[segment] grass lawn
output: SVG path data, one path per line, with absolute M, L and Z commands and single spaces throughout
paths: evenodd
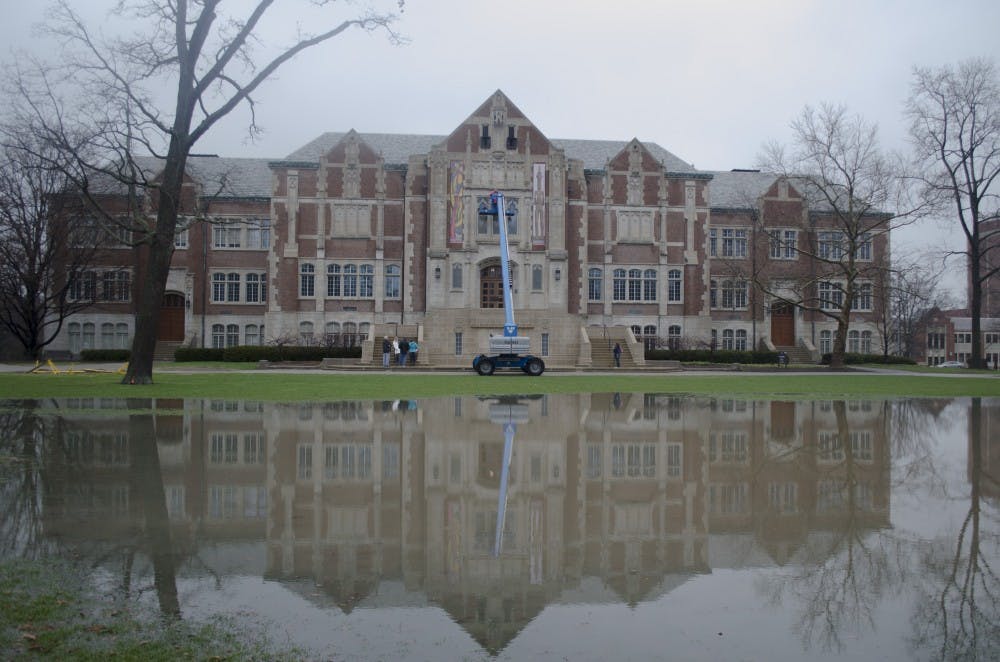
M 1000 397 L 1000 379 L 991 376 L 958 378 L 945 375 L 895 375 L 868 373 L 811 374 L 807 373 L 728 373 L 715 375 L 665 374 L 656 375 L 626 374 L 547 374 L 535 379 L 518 373 L 505 373 L 486 378 L 470 374 L 411 374 L 372 372 L 326 372 L 309 374 L 262 371 L 258 373 L 218 372 L 191 374 L 162 371 L 154 373 L 155 384 L 147 386 L 119 385 L 120 375 L 103 373 L 59 375 L 45 374 L 0 374 L 0 398 L 85 397 L 149 398 L 217 398 L 274 401 L 370 400 L 443 396 L 603 392 L 643 392 L 808 398 L 917 396 L 922 397 L 946 397 L 969 396 Z

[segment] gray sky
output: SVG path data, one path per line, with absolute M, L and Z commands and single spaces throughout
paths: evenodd
M 752 167 L 765 140 L 788 141 L 790 120 L 806 105 L 831 100 L 878 123 L 885 148 L 906 149 L 901 109 L 909 90 L 911 67 L 952 63 L 975 55 L 1000 59 L 1000 3 L 995 0 L 698 0 L 499 0 L 408 0 L 398 28 L 411 42 L 394 48 L 380 34 L 348 33 L 297 58 L 258 94 L 257 120 L 266 132 L 255 144 L 246 143 L 246 115 L 241 112 L 215 128 L 195 149 L 224 155 L 282 157 L 326 130 L 446 134 L 500 87 L 546 135 L 555 138 L 638 139 L 656 142 L 702 170 Z M 44 15 L 45 2 L 0 0 L 0 59 L 10 62 L 13 48 L 46 48 L 30 30 Z M 896 245 L 960 244 L 957 227 L 928 224 L 898 233 Z M 309 28 L 316 16 L 300 12 L 305 2 L 277 2 L 277 11 Z M 78 0 L 81 13 L 100 21 L 106 0 Z

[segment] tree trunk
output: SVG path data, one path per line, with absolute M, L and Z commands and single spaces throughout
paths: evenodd
M 983 349 L 981 329 L 982 301 L 981 258 L 978 237 L 974 237 L 970 244 L 970 283 L 971 287 L 969 304 L 971 319 L 971 355 L 968 360 L 968 368 L 986 368 Z
M 135 330 L 128 369 L 121 383 L 139 385 L 153 383 L 152 370 L 159 316 L 172 258 L 176 225 L 188 149 L 176 135 L 171 140 L 159 190 L 156 225 L 148 243 L 148 261 L 144 272 L 135 315 Z
M 833 344 L 830 364 L 830 368 L 835 369 L 840 369 L 844 367 L 845 363 L 844 357 L 846 350 L 846 345 L 849 323 L 849 317 L 842 315 L 838 318 L 838 325 Z

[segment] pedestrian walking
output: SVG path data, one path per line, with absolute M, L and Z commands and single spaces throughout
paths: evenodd
M 392 344 L 389 339 L 388 336 L 384 336 L 382 343 L 382 361 L 384 369 L 389 369 L 390 361 L 390 355 L 392 351 Z
M 416 365 L 417 361 L 418 354 L 419 348 L 418 343 L 414 340 L 410 340 L 408 348 L 410 357 L 410 361 L 411 365 Z
M 404 338 L 399 339 L 399 364 L 401 367 L 405 367 L 407 358 L 407 354 L 409 349 L 409 342 Z
M 619 343 L 615 343 L 613 350 L 614 365 L 617 369 L 621 367 L 621 359 L 622 349 Z

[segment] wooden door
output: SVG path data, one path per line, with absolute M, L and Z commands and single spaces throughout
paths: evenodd
M 157 340 L 164 341 L 184 341 L 184 333 L 185 308 L 183 295 L 175 293 L 168 293 L 164 295 L 159 317 L 157 332 Z
M 787 347 L 795 345 L 795 336 L 794 307 L 786 303 L 777 303 L 771 306 L 771 339 L 774 345 L 780 347 Z
M 503 308 L 503 295 L 502 272 L 500 265 L 494 265 L 482 269 L 480 273 L 481 291 L 481 308 Z

